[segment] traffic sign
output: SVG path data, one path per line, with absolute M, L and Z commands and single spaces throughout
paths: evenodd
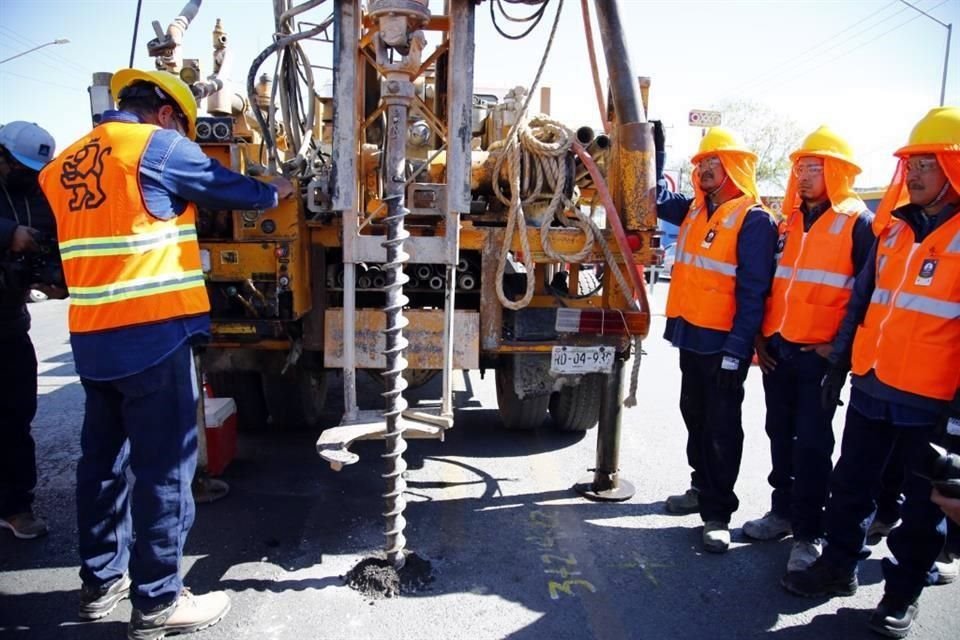
M 721 123 L 721 112 L 717 111 L 701 110 L 692 110 L 689 112 L 688 121 L 690 126 L 703 127 L 708 127 L 719 126 Z

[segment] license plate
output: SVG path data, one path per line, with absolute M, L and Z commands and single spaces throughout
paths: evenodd
M 589 347 L 556 346 L 552 348 L 551 373 L 566 374 L 609 373 L 612 369 L 616 351 L 611 347 Z

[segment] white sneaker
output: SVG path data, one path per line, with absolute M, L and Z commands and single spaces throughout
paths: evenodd
M 724 553 L 728 550 L 731 539 L 729 529 L 727 524 L 719 521 L 706 521 L 704 525 L 702 538 L 704 550 L 713 553 Z
M 796 572 L 803 571 L 810 567 L 822 554 L 822 544 L 819 542 L 795 541 L 792 546 L 787 565 L 787 572 Z
M 938 573 L 938 577 L 935 583 L 937 585 L 945 585 L 955 582 L 960 574 L 960 558 L 954 557 L 943 551 L 935 562 Z
M 767 512 L 763 517 L 745 522 L 742 528 L 744 534 L 750 538 L 763 541 L 776 539 L 792 533 L 792 526 L 790 520 L 777 515 L 772 512 Z

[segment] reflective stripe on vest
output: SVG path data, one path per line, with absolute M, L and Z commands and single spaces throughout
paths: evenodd
M 193 287 L 198 283 L 202 283 L 204 278 L 202 270 L 195 270 L 172 276 L 159 276 L 147 277 L 124 281 L 98 287 L 74 287 L 70 289 L 70 297 L 73 303 L 80 305 L 93 305 L 134 299 L 165 292 L 179 291 Z
M 960 214 L 955 214 L 919 243 L 914 244 L 914 231 L 899 219 L 881 232 L 877 248 L 877 264 L 884 267 L 877 272 L 877 281 L 865 316 L 855 335 L 851 371 L 860 376 L 872 371 L 881 382 L 899 390 L 929 398 L 947 401 L 952 400 L 960 385 L 960 286 Z
M 895 308 L 904 309 L 942 318 L 951 320 L 960 318 L 960 302 L 951 302 L 937 299 L 917 294 L 907 293 L 901 292 L 897 297 L 894 306 Z
M 770 294 L 767 300 L 761 332 L 767 338 L 779 332 L 785 339 L 802 344 L 827 343 L 835 337 L 851 295 L 855 278 L 853 260 L 853 230 L 858 216 L 839 213 L 831 209 L 825 212 L 814 222 L 809 231 L 804 232 L 803 213 L 796 208 L 781 229 L 781 237 L 785 237 L 783 250 L 778 257 Z
M 142 254 L 150 251 L 177 244 L 185 240 L 197 240 L 197 232 L 195 226 L 191 225 L 179 225 L 172 229 L 166 229 L 152 233 L 127 236 L 115 236 L 95 238 L 84 238 L 67 241 L 60 244 L 61 259 L 65 261 L 81 257 Z
M 871 296 L 871 303 L 882 305 L 888 305 L 890 301 L 892 295 L 891 291 L 886 289 L 876 288 Z
M 816 284 L 824 284 L 838 288 L 848 289 L 852 289 L 854 281 L 854 277 L 822 270 L 812 269 L 798 269 L 796 273 L 795 281 Z M 778 266 L 775 273 L 775 277 L 782 279 L 789 280 L 794 277 L 794 269 L 790 267 Z
M 181 215 L 169 220 L 157 219 L 147 210 L 140 187 L 140 161 L 158 126 L 120 122 L 109 122 L 100 125 L 64 151 L 41 171 L 39 181 L 57 220 L 58 234 L 65 278 L 70 292 L 69 328 L 72 333 L 88 333 L 200 315 L 209 311 L 196 231 L 196 206 L 188 203 Z
M 683 263 L 692 265 L 699 268 L 729 276 L 735 276 L 737 265 L 725 263 L 720 261 L 696 255 L 683 254 L 682 259 Z
M 678 237 L 673 275 L 666 308 L 666 315 L 670 318 L 681 317 L 694 326 L 723 331 L 731 330 L 736 309 L 735 287 L 737 266 L 737 242 L 740 229 L 749 210 L 757 205 L 749 196 L 741 196 L 720 205 L 710 217 L 700 208 L 691 209 L 683 221 Z

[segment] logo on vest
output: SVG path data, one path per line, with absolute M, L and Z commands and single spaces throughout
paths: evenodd
M 68 204 L 70 211 L 75 212 L 82 210 L 96 209 L 106 201 L 106 195 L 102 188 L 101 183 L 104 156 L 108 155 L 113 151 L 111 147 L 101 148 L 99 140 L 95 138 L 75 153 L 64 160 L 60 181 L 63 187 L 72 191 L 72 197 Z
M 938 261 L 937 259 L 929 258 L 923 261 L 918 275 L 915 281 L 915 286 L 928 286 L 931 284 L 936 268 Z
M 717 232 L 715 229 L 710 229 L 706 235 L 701 243 L 701 248 L 708 249 L 710 248 L 716 236 Z

